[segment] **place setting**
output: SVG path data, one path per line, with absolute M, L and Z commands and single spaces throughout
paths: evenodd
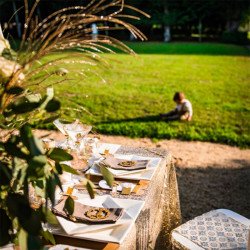
M 144 201 L 133 200 L 129 200 L 114 198 L 108 195 L 100 196 L 96 196 L 95 199 L 91 199 L 87 194 L 80 194 L 75 202 L 75 208 L 74 212 L 70 217 L 63 209 L 65 198 L 59 201 L 52 211 L 57 216 L 60 226 L 50 228 L 53 234 L 68 236 L 74 238 L 86 239 L 103 242 L 110 242 L 121 243 L 124 238 L 127 234 L 140 212 L 144 204 Z
M 88 174 L 93 175 L 101 175 L 101 167 L 108 167 L 109 171 L 116 177 L 121 179 L 136 180 L 146 180 L 150 181 L 153 176 L 155 171 L 161 160 L 161 158 L 151 157 L 146 157 L 134 155 L 129 155 L 115 154 L 113 155 L 106 155 L 97 160 L 95 159 L 90 159 L 90 163 L 92 166 L 87 172 Z
M 43 141 L 47 148 L 58 147 L 66 150 L 72 154 L 74 159 L 63 163 L 75 169 L 80 175 L 65 172 L 61 175 L 62 189 L 56 189 L 56 205 L 51 208 L 52 212 L 56 215 L 59 224 L 58 226 L 48 225 L 49 230 L 55 235 L 59 235 L 82 239 L 104 242 L 108 242 L 121 243 L 128 233 L 135 221 L 144 205 L 144 201 L 139 199 L 131 199 L 130 194 L 139 194 L 138 190 L 143 186 L 139 177 L 143 175 L 144 171 L 151 171 L 156 167 L 150 158 L 137 157 L 133 155 L 120 155 L 115 153 L 121 145 L 100 143 L 97 138 L 87 137 L 92 127 L 83 124 L 77 120 L 70 123 L 66 123 L 59 120 L 55 120 L 54 124 L 65 136 L 65 140 L 61 141 L 46 139 Z M 90 198 L 83 181 L 84 178 L 91 180 L 94 186 L 97 191 L 94 199 Z M 115 178 L 111 187 L 103 178 L 100 169 L 100 168 L 106 167 Z M 74 203 L 74 211 L 71 215 L 65 208 L 65 202 L 70 195 Z M 97 172 L 98 168 L 100 172 Z
M 82 124 L 77 120 L 70 123 L 66 123 L 55 119 L 54 124 L 65 136 L 67 140 L 59 141 L 54 141 L 52 145 L 58 147 L 69 150 L 75 159 L 63 163 L 72 167 L 78 171 L 80 175 L 86 176 L 96 184 L 96 187 L 106 190 L 111 190 L 111 193 L 120 192 L 123 194 L 137 193 L 140 186 L 141 188 L 140 182 L 144 180 L 144 187 L 146 182 L 151 180 L 155 171 L 161 160 L 159 157 L 147 157 L 132 155 L 116 154 L 121 146 L 117 144 L 100 143 L 98 139 L 88 137 L 88 134 L 91 130 L 91 126 Z M 115 185 L 112 187 L 107 186 L 102 178 L 101 168 L 105 166 L 114 177 L 114 178 L 119 180 L 119 185 Z M 82 187 L 79 178 L 75 177 L 74 182 L 80 190 Z

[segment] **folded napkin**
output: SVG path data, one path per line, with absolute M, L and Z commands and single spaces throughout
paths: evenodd
M 149 163 L 149 160 L 134 160 L 120 159 L 116 158 L 113 156 L 106 156 L 104 160 L 101 163 L 113 169 L 120 170 L 125 170 L 130 171 L 142 169 L 146 169 Z
M 54 214 L 65 218 L 71 221 L 89 224 L 98 224 L 111 223 L 115 223 L 122 215 L 125 209 L 121 208 L 113 208 L 95 207 L 82 204 L 78 202 L 75 202 L 74 207 L 74 211 L 72 215 L 68 215 L 63 209 L 65 204 L 66 198 L 62 198 L 56 206 L 54 206 L 52 210 Z

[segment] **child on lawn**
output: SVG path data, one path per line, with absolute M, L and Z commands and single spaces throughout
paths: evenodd
M 193 113 L 192 106 L 192 105 L 189 100 L 185 99 L 185 97 L 184 93 L 180 92 L 176 92 L 174 95 L 173 99 L 176 104 L 177 104 L 174 110 L 169 111 L 171 112 L 160 114 L 160 117 L 164 120 L 169 121 L 178 120 L 187 121 L 191 121 Z

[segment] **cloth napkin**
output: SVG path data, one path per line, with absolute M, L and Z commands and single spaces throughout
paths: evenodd
M 78 202 L 74 202 L 74 211 L 72 215 L 68 215 L 63 209 L 65 204 L 66 198 L 62 198 L 58 203 L 58 204 L 53 207 L 52 211 L 55 215 L 60 216 L 74 222 L 77 222 L 89 224 L 97 224 L 114 223 L 121 217 L 125 209 L 121 208 L 111 208 L 95 207 L 82 204 Z M 91 218 L 87 215 L 94 215 L 94 217 L 96 217 L 97 213 L 102 210 L 103 209 L 104 209 L 104 213 L 100 212 L 100 215 L 105 214 L 103 215 L 108 214 L 105 218 Z
M 106 156 L 105 158 L 101 163 L 113 169 L 119 170 L 134 171 L 132 170 L 146 169 L 149 163 L 149 160 L 132 160 L 122 159 L 118 159 L 111 155 L 112 156 Z

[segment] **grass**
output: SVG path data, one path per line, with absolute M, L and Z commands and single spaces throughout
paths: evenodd
M 81 64 L 72 64 L 68 77 L 75 79 L 56 86 L 56 95 L 60 97 L 65 117 L 80 118 L 83 122 L 93 124 L 96 131 L 106 134 L 126 135 L 132 137 L 148 137 L 156 139 L 169 138 L 218 142 L 244 147 L 250 147 L 250 103 L 249 99 L 250 93 L 249 83 L 250 75 L 250 67 L 249 52 L 246 48 L 232 45 L 214 44 L 176 43 L 169 44 L 156 43 L 132 43 L 128 45 L 140 54 L 136 56 L 121 54 L 103 56 L 109 61 L 109 66 L 92 67 L 93 74 Z M 175 107 L 172 97 L 175 91 L 183 91 L 193 104 L 194 114 L 193 120 L 189 123 L 175 122 L 168 123 L 159 120 L 158 114 L 169 110 Z M 86 108 L 92 115 L 74 110 L 82 107 Z M 77 72 L 83 71 L 87 74 L 88 78 L 83 78 Z M 100 75 L 106 80 L 105 84 L 100 77 Z

